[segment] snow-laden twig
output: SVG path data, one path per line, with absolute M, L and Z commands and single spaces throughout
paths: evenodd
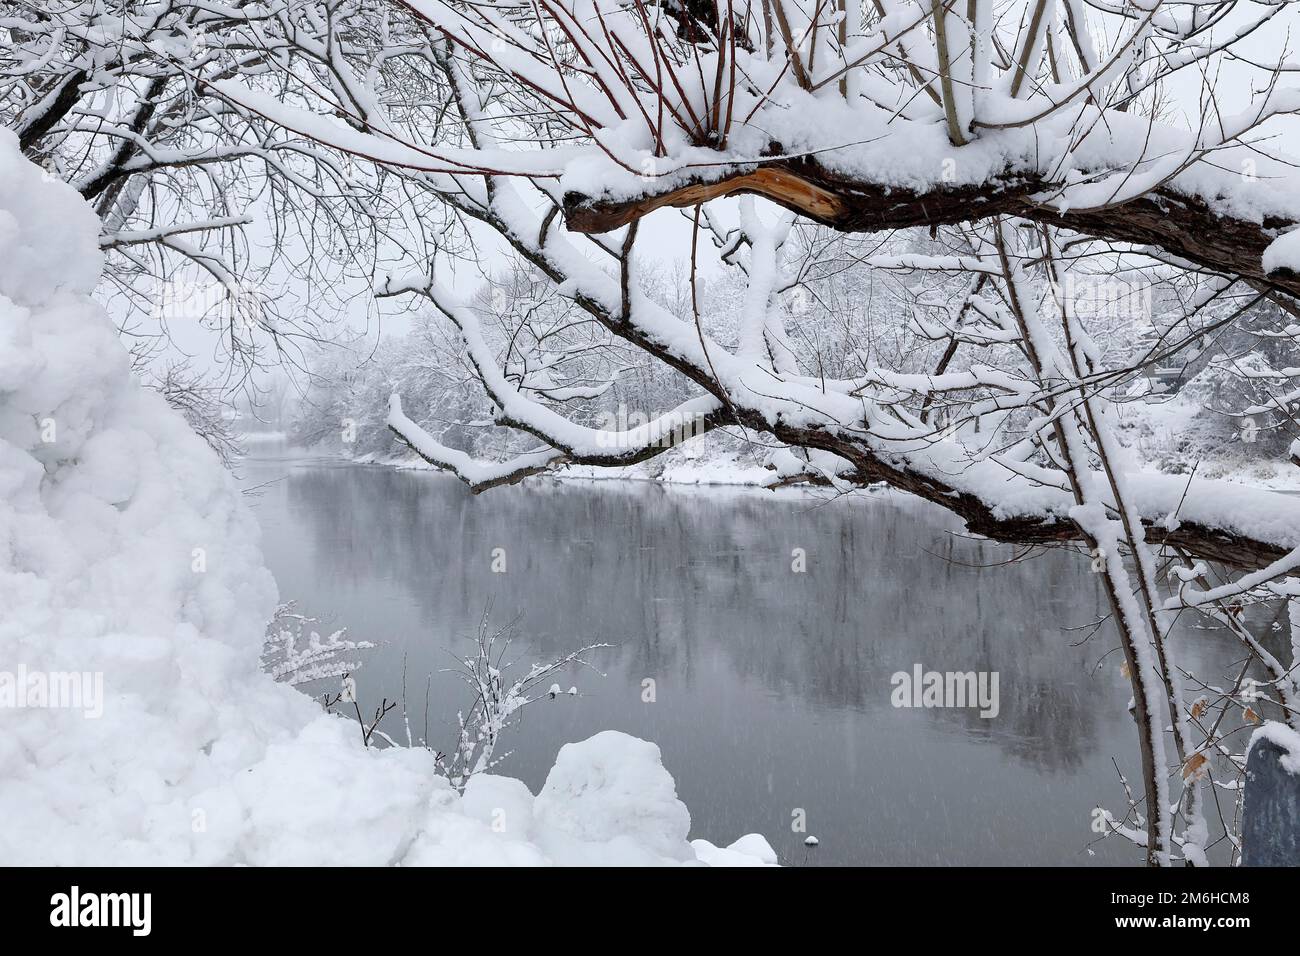
M 607 643 L 591 643 L 544 663 L 535 663 L 518 676 L 510 673 L 517 662 L 507 659 L 518 619 L 499 627 L 490 625 L 488 608 L 481 617 L 474 638 L 473 652 L 460 658 L 457 667 L 448 670 L 469 688 L 472 698 L 469 707 L 457 714 L 457 741 L 450 753 L 440 756 L 438 766 L 454 787 L 461 791 L 473 775 L 488 771 L 507 755 L 496 752 L 503 733 L 518 721 L 524 708 L 539 701 L 579 695 L 575 685 L 565 691 L 555 682 L 544 692 L 540 686 L 568 668 L 576 666 L 599 672 L 587 659 L 592 651 L 612 647 Z
M 341 678 L 361 668 L 360 660 L 352 656 L 357 652 L 371 649 L 375 646 L 372 642 L 350 640 L 345 637 L 346 629 L 337 629 L 323 636 L 314 628 L 321 623 L 319 619 L 298 613 L 294 602 L 280 605 L 268 625 L 261 659 L 264 670 L 276 680 L 296 687 L 316 680 Z

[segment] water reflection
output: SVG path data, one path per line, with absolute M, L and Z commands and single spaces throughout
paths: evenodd
M 1135 863 L 1137 853 L 1110 840 L 1087 857 L 1089 808 L 1120 803 L 1112 756 L 1136 779 L 1134 738 L 1117 658 L 1098 672 L 1093 665 L 1115 642 L 1105 628 L 1077 648 L 1083 634 L 1062 630 L 1102 616 L 1105 600 L 1085 561 L 1060 552 L 1002 568 L 1008 549 L 954 535 L 957 526 L 935 508 L 893 495 L 820 501 L 738 489 L 682 489 L 644 483 L 538 481 L 476 497 L 445 475 L 264 460 L 243 468 L 249 485 L 283 475 L 254 500 L 282 595 L 349 626 L 355 637 L 389 642 L 357 676 L 363 700 L 399 694 L 405 665 L 414 723 L 422 724 L 425 678 L 431 672 L 429 727 L 448 728 L 464 698 L 443 669 L 490 600 L 499 621 L 520 613 L 524 664 L 596 640 L 619 645 L 596 658 L 606 677 L 574 673 L 583 696 L 536 706 L 511 740 L 514 752 L 501 768 L 538 789 L 559 745 L 611 726 L 658 742 L 694 819 L 693 834 L 724 842 L 756 828 L 792 863 Z M 985 720 L 973 709 L 894 709 L 889 676 L 916 663 L 935 670 L 1000 672 L 1000 714 Z M 1184 655 L 1203 668 L 1213 638 L 1191 631 Z M 800 809 L 822 845 L 809 855 L 791 824 Z M 506 573 L 491 572 L 494 548 L 505 548 Z M 795 548 L 807 552 L 807 573 L 792 572 Z M 654 680 L 655 703 L 642 702 L 646 679 Z

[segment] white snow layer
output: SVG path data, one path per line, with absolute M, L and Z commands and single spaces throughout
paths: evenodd
M 317 703 L 261 673 L 258 662 L 264 625 L 277 603 L 276 585 L 260 559 L 258 526 L 213 454 L 160 398 L 132 381 L 128 356 L 105 312 L 90 299 L 101 269 L 97 218 L 75 192 L 21 157 L 13 133 L 0 129 L 0 706 L 0 859 L 9 864 L 752 864 L 776 861 L 765 839 L 751 834 L 724 850 L 688 838 L 690 819 L 655 745 L 611 731 L 565 747 L 536 798 L 519 781 L 490 775 L 473 779 L 462 798 L 434 773 L 432 755 L 422 749 L 364 749 L 354 723 L 322 713 Z M 87 699 L 78 707 L 39 706 L 33 684 L 16 688 L 17 677 L 43 684 L 68 673 L 102 675 L 101 717 Z
M 1262 257 L 1262 264 L 1265 272 L 1269 274 L 1285 269 L 1300 272 L 1300 230 L 1294 230 L 1280 236 L 1272 242 L 1265 250 Z
M 1281 763 L 1284 769 L 1289 773 L 1300 776 L 1300 733 L 1283 723 L 1274 721 L 1267 721 L 1254 731 L 1247 749 L 1247 755 L 1260 740 L 1266 740 L 1274 744 L 1282 750 Z

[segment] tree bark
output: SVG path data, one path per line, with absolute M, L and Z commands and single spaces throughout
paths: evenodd
M 563 197 L 568 229 L 585 233 L 601 233 L 619 228 L 661 207 L 687 207 L 716 198 L 747 193 L 760 195 L 809 219 L 841 231 L 869 233 L 891 229 L 947 225 L 1005 215 L 1044 223 L 1103 239 L 1155 247 L 1210 271 L 1240 277 L 1259 286 L 1300 298 L 1300 275 L 1289 270 L 1264 273 L 1262 253 L 1277 236 L 1300 223 L 1272 217 L 1256 222 L 1219 214 L 1201 199 L 1162 187 L 1118 206 L 1061 212 L 1034 199 L 1051 193 L 1053 185 L 1033 177 L 1009 175 L 977 185 L 939 186 L 925 192 L 843 176 L 808 158 L 782 158 L 730 171 L 715 179 L 701 178 L 688 184 L 626 200 L 607 200 L 571 191 Z

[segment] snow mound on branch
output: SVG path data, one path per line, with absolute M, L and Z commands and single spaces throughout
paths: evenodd
M 1285 269 L 1300 273 L 1300 230 L 1294 230 L 1282 235 L 1269 244 L 1262 255 L 1262 265 L 1265 273 L 1271 274 Z
M 472 781 L 463 799 L 434 773 L 432 754 L 421 750 L 363 748 L 355 724 L 322 714 L 317 704 L 259 671 L 263 627 L 277 604 L 276 586 L 261 560 L 256 523 L 213 453 L 159 397 L 132 381 L 128 357 L 109 319 L 90 297 L 102 267 L 96 217 L 76 193 L 21 157 L 13 133 L 0 129 L 0 666 L 0 860 L 14 864 L 289 864 L 675 862 L 696 860 L 686 837 L 690 819 L 654 746 L 614 733 L 565 748 L 545 791 L 535 799 L 520 782 L 488 777 Z M 45 681 L 59 674 L 88 675 L 87 696 L 75 706 L 42 706 L 15 683 L 19 674 Z
M 1300 776 L 1300 733 L 1283 723 L 1274 721 L 1267 721 L 1254 731 L 1247 749 L 1247 756 L 1258 742 L 1266 740 L 1274 744 L 1282 750 L 1281 764 L 1287 772 Z

